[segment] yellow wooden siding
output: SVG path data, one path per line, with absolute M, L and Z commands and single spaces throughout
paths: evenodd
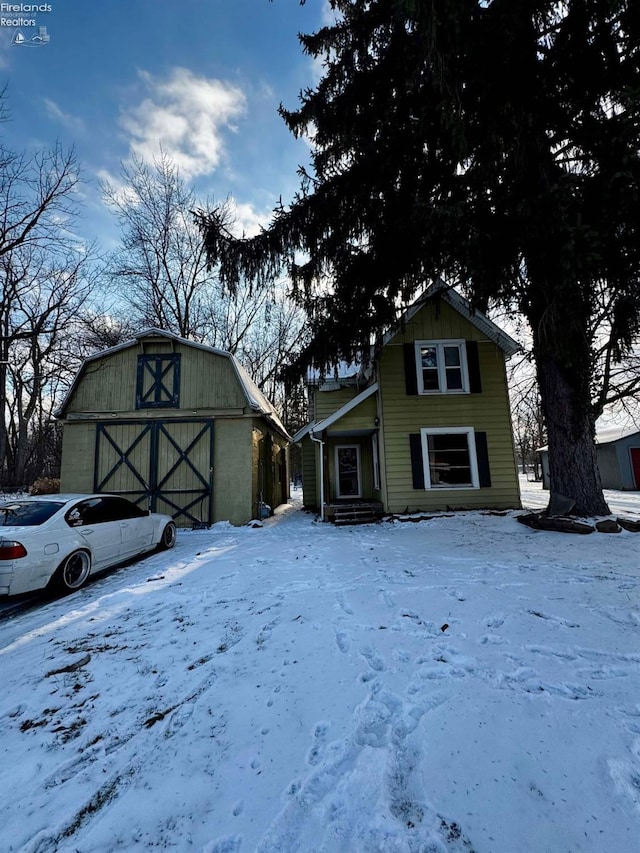
M 127 453 L 127 458 L 139 476 L 135 475 L 126 464 L 118 464 L 122 455 L 106 438 L 101 438 L 96 474 L 96 484 L 101 492 L 115 491 L 120 492 L 145 492 L 145 486 L 150 480 L 150 448 L 151 436 L 148 429 L 132 450 L 127 452 L 145 429 L 145 425 L 141 423 L 133 423 L 119 424 L 115 422 L 105 425 L 118 448 Z M 164 470 L 165 462 L 160 462 Z
M 463 338 L 469 340 L 487 340 L 485 335 L 447 303 L 442 300 L 437 304 L 429 303 L 417 312 L 406 324 L 404 329 L 391 339 L 393 345 L 422 340 L 456 339 Z
M 332 391 L 320 391 L 316 390 L 314 393 L 314 418 L 316 422 L 323 420 L 357 395 L 363 389 L 359 389 L 354 386 L 340 388 Z
M 419 509 L 438 509 L 448 507 L 519 506 L 519 493 L 515 462 L 503 353 L 493 342 L 488 340 L 470 323 L 445 303 L 440 303 L 438 317 L 432 304 L 423 308 L 407 326 L 403 334 L 399 335 L 382 350 L 379 366 L 379 379 L 383 413 L 384 460 L 388 509 L 391 513 Z M 479 489 L 413 490 L 409 435 L 427 427 L 457 427 L 469 427 L 486 432 L 492 486 Z M 403 344 L 425 339 L 470 339 L 478 341 L 482 394 L 406 395 Z
M 377 415 L 376 395 L 374 393 L 359 404 L 353 409 L 344 415 L 327 429 L 327 434 L 329 435 L 350 430 L 367 429 L 375 429 L 374 420 Z
M 173 351 L 181 354 L 179 397 L 179 408 L 155 408 L 148 410 L 155 417 L 163 415 L 170 417 L 182 410 L 196 411 L 200 412 L 204 409 L 241 409 L 248 404 L 229 357 L 179 343 L 172 351 L 171 342 L 167 340 L 166 344 L 154 344 L 152 349 L 145 347 L 144 354 L 169 354 Z M 66 413 L 136 413 L 137 356 L 144 352 L 136 345 L 91 362 L 86 367 L 82 378 L 67 406 Z
M 95 452 L 95 431 L 96 427 L 95 423 L 79 422 L 70 424 L 66 424 L 63 430 L 63 438 L 60 483 L 61 492 L 68 493 L 89 493 L 93 491 L 94 464 Z
M 159 483 L 168 500 L 165 501 L 159 494 L 156 500 L 156 512 L 172 514 L 176 511 L 171 502 L 183 506 L 189 506 L 189 513 L 199 521 L 209 522 L 209 497 L 198 494 L 210 486 L 212 474 L 211 445 L 211 434 L 207 428 L 207 424 L 200 421 L 168 421 L 158 436 L 157 466 Z M 189 447 L 188 459 L 193 468 L 182 460 L 182 454 L 175 448 L 174 441 L 183 452 Z M 177 523 L 189 527 L 193 523 L 188 517 L 178 516 Z M 213 444 L 216 439 L 214 426 Z
M 217 418 L 214 423 L 213 521 L 227 520 L 234 524 L 245 524 L 251 519 L 253 511 L 252 504 L 252 462 L 250 450 L 251 446 L 252 418 Z

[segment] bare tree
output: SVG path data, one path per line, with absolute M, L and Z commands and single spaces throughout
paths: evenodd
M 50 245 L 38 246 L 34 239 L 0 256 L 0 272 L 4 284 L 0 309 L 2 329 L 3 357 L 0 366 L 0 401 L 2 409 L 0 420 L 0 470 L 5 481 L 14 486 L 20 486 L 44 472 L 43 468 L 55 466 L 50 454 L 57 455 L 56 431 L 51 424 L 53 410 L 79 362 L 71 354 L 77 351 L 76 340 L 71 336 L 74 324 L 91 292 L 92 280 L 88 273 L 89 255 L 69 249 L 52 255 Z
M 108 274 L 120 284 L 118 290 L 131 318 L 124 325 L 154 326 L 236 354 L 269 398 L 284 400 L 284 390 L 279 380 L 279 368 L 283 361 L 301 342 L 303 324 L 302 313 L 288 298 L 277 282 L 257 291 L 241 283 L 232 293 L 221 285 L 216 270 L 209 263 L 200 231 L 195 224 L 193 210 L 204 207 L 180 176 L 177 168 L 163 151 L 150 165 L 135 157 L 130 166 L 123 165 L 119 184 L 102 183 L 103 198 L 121 226 L 121 246 L 108 261 Z M 229 206 L 224 203 L 216 207 L 216 212 L 225 228 L 234 228 Z
M 193 190 L 186 186 L 176 167 L 165 153 L 161 152 L 151 166 L 135 157 L 131 166 L 122 165 L 120 185 L 104 182 L 101 187 L 105 203 L 115 216 L 121 228 L 121 247 L 111 258 L 108 270 L 120 285 L 119 292 L 138 325 L 151 326 L 173 331 L 183 337 L 203 340 L 211 320 L 212 300 L 218 281 L 209 269 L 200 234 L 193 222 L 192 210 L 197 204 Z
M 510 365 L 509 380 L 511 406 L 516 453 L 522 472 L 536 480 L 541 480 L 541 469 L 539 449 L 547 443 L 547 435 L 541 401 L 534 368 L 529 355 L 525 355 Z
M 2 280 L 0 303 L 0 474 L 3 484 L 24 485 L 29 478 L 40 473 L 43 468 L 54 466 L 59 436 L 51 421 L 51 413 L 63 382 L 68 382 L 74 365 L 60 358 L 63 340 L 68 336 L 71 323 L 81 310 L 92 288 L 87 274 L 93 254 L 72 233 L 77 214 L 76 192 L 80 179 L 78 164 L 73 150 L 65 151 L 58 144 L 31 154 L 14 151 L 0 141 L 0 276 Z M 0 120 L 7 118 L 3 91 L 0 95 Z

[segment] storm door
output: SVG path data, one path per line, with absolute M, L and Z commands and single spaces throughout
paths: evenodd
M 359 498 L 362 494 L 361 488 L 360 447 L 355 445 L 338 445 L 335 449 L 336 492 L 337 498 Z

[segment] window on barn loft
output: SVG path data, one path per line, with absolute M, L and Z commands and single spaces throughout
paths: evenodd
M 143 354 L 138 356 L 136 395 L 136 409 L 165 408 L 179 408 L 180 378 L 180 354 L 175 352 L 170 354 Z

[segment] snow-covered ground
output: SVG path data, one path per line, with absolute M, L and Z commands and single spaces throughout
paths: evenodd
M 218 525 L 209 531 L 181 532 L 174 552 L 158 554 L 106 576 L 73 596 L 6 617 L 0 624 L 0 792 L 0 850 L 27 853 L 169 850 L 205 853 L 544 853 L 638 853 L 640 846 L 640 534 L 576 536 L 533 531 L 508 517 L 468 513 L 428 521 L 334 528 L 290 507 L 257 530 Z M 640 517 L 640 494 L 609 493 L 612 510 Z M 536 507 L 545 501 L 538 485 L 525 484 L 525 503 Z

